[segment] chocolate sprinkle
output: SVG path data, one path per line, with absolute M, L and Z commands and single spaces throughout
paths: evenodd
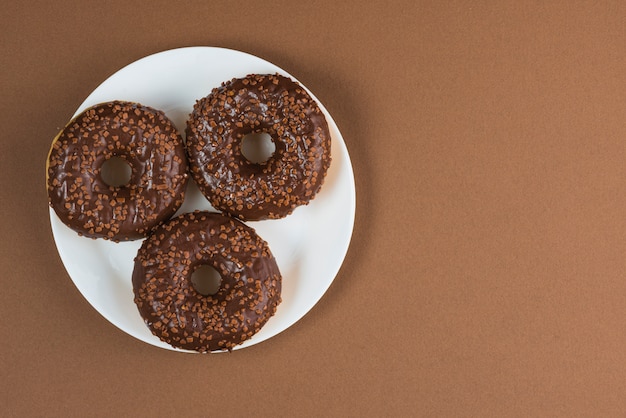
M 196 211 L 178 216 L 161 225 L 145 240 L 136 257 L 132 279 L 136 305 L 142 317 L 152 333 L 173 347 L 201 352 L 228 350 L 254 336 L 274 313 L 281 300 L 281 274 L 267 243 L 250 227 L 235 219 L 223 214 Z M 191 275 L 200 265 L 210 265 L 220 273 L 222 279 L 219 290 L 213 295 L 204 296 L 195 289 L 191 281 Z
M 155 226 L 171 217 L 182 204 L 188 179 L 186 158 L 182 137 L 163 112 L 137 103 L 117 101 L 96 105 L 84 111 L 66 125 L 53 142 L 48 160 L 47 175 L 47 186 L 50 204 L 62 222 L 82 235 L 93 238 L 102 238 L 117 241 L 132 240 L 145 237 Z M 101 175 L 103 164 L 112 157 L 123 158 L 131 168 L 130 183 L 115 188 L 105 183 Z
M 245 220 L 275 219 L 287 216 L 298 206 L 308 204 L 315 196 L 321 187 L 331 161 L 330 152 L 331 139 L 326 120 L 318 105 L 300 85 L 288 78 L 280 75 L 265 75 L 253 74 L 243 78 L 231 80 L 214 89 L 210 95 L 196 102 L 186 129 L 187 138 L 186 147 L 192 176 L 213 207 Z M 275 145 L 275 153 L 266 161 L 259 164 L 250 162 L 241 153 L 241 143 L 244 136 L 251 133 L 268 133 Z

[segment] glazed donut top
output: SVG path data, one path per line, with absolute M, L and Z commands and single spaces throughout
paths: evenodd
M 200 189 L 215 208 L 245 220 L 281 218 L 288 215 L 298 206 L 307 204 L 319 191 L 331 161 L 330 152 L 331 138 L 325 117 L 318 105 L 302 86 L 289 78 L 281 75 L 251 74 L 244 78 L 235 78 L 212 91 L 210 95 L 197 102 L 187 124 L 187 140 L 186 144 L 191 172 Z M 259 164 L 250 162 L 241 152 L 241 142 L 244 136 L 251 133 L 268 133 L 275 145 L 275 152 L 267 161 Z
M 154 226 L 172 216 L 182 203 L 188 178 L 186 157 L 182 137 L 162 111 L 130 102 L 115 101 L 97 105 L 86 110 L 70 121 L 54 140 L 49 155 L 47 171 L 47 186 L 50 204 L 62 222 L 82 235 L 94 238 L 104 238 L 116 241 L 137 239 L 146 236 Z M 106 184 L 101 174 L 103 164 L 112 157 L 123 158 L 131 167 L 131 178 L 127 185 L 116 187 Z
M 144 242 L 137 254 L 132 279 L 135 299 L 139 312 L 154 335 L 175 347 L 203 352 L 230 349 L 246 340 L 256 333 L 274 313 L 281 300 L 281 274 L 267 243 L 255 233 L 254 229 L 231 217 L 222 214 L 196 211 L 178 216 L 160 225 Z M 205 296 L 196 291 L 191 281 L 191 275 L 200 265 L 210 265 L 221 274 L 221 284 L 217 293 Z

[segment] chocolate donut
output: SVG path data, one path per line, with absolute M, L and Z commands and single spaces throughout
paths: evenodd
M 254 229 L 233 218 L 223 214 L 196 211 L 178 216 L 157 227 L 144 242 L 136 255 L 132 279 L 136 305 L 142 317 L 152 333 L 173 347 L 203 352 L 231 349 L 254 335 L 274 314 L 281 299 L 281 274 L 267 243 L 255 233 Z M 196 268 L 208 264 L 221 274 L 221 285 L 215 294 L 206 296 L 197 292 L 190 279 Z
M 81 235 L 118 241 L 139 239 L 147 235 L 153 227 L 170 218 L 182 204 L 188 179 L 186 158 L 182 137 L 163 112 L 132 102 L 114 101 L 93 106 L 72 119 L 58 135 L 53 142 L 48 159 L 47 176 L 47 187 L 50 204 L 62 222 Z M 115 187 L 108 184 L 102 178 L 102 165 L 112 157 L 122 158 L 131 167 L 130 183 Z
M 213 207 L 244 220 L 259 220 L 285 217 L 297 207 L 309 203 L 320 189 L 331 161 L 330 152 L 331 138 L 326 120 L 321 110 L 304 88 L 289 78 L 279 75 L 264 75 L 254 74 L 226 82 L 196 103 L 187 125 L 186 133 L 187 137 L 186 146 L 192 176 Z M 242 137 L 252 133 L 268 133 L 275 146 L 275 152 L 266 162 L 252 163 L 242 154 L 241 147 Z

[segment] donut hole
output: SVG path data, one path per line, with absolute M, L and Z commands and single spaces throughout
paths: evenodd
M 265 132 L 254 132 L 246 135 L 242 138 L 241 145 L 241 154 L 250 162 L 256 164 L 262 164 L 269 160 L 273 155 L 276 149 L 276 147 L 272 139 L 271 135 Z
M 216 294 L 220 288 L 222 279 L 220 274 L 216 269 L 209 265 L 199 265 L 194 271 L 191 276 L 191 282 L 195 290 L 203 296 L 208 296 Z
M 104 162 L 101 168 L 101 179 L 108 185 L 114 187 L 119 187 L 127 185 L 130 183 L 132 171 L 131 167 L 126 159 L 118 156 L 113 156 Z

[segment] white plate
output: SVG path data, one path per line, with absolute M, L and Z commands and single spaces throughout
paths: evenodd
M 305 315 L 323 295 L 334 279 L 346 255 L 353 228 L 356 202 L 354 178 L 348 151 L 336 124 L 328 112 L 318 101 L 327 119 L 332 137 L 332 162 L 321 191 L 309 205 L 297 208 L 293 214 L 281 220 L 248 222 L 269 244 L 283 276 L 282 301 L 275 314 L 258 333 L 237 348 L 247 347 L 263 341 L 285 330 Z M 242 77 L 252 73 L 278 73 L 295 78 L 275 65 L 252 55 L 228 49 L 209 47 L 190 47 L 166 51 L 143 58 L 119 70 L 92 92 L 76 111 L 75 116 L 91 105 L 113 100 L 135 101 L 164 111 L 183 134 L 186 121 L 196 100 L 208 95 L 213 88 L 234 77 Z M 81 237 L 64 225 L 50 208 L 52 232 L 61 258 L 69 275 L 81 293 L 97 311 L 118 328 L 147 343 L 167 349 L 174 349 L 151 334 L 134 305 L 131 279 L 133 268 L 133 260 L 142 241 L 118 243 Z M 191 181 L 185 201 L 179 212 L 213 209 Z

